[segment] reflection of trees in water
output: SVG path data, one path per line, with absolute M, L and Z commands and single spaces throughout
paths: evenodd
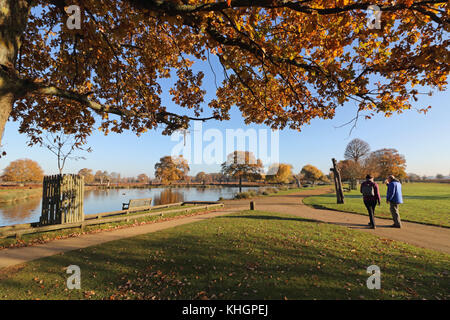
M 84 195 L 85 199 L 89 198 L 100 199 L 110 198 L 111 197 L 111 193 L 118 193 L 119 191 L 120 190 L 104 189 L 95 189 L 93 190 L 87 190 Z
M 38 209 L 40 205 L 41 200 L 40 196 L 35 198 L 30 198 L 26 200 L 22 200 L 17 202 L 2 203 L 0 207 L 0 220 L 13 221 L 22 221 L 27 219 L 34 214 L 32 211 Z M 38 219 L 37 217 L 36 221 L 31 221 L 36 223 Z
M 196 192 L 200 193 L 204 193 L 206 190 L 206 188 L 196 188 Z
M 180 202 L 184 201 L 184 196 L 181 192 L 170 189 L 165 189 L 160 192 L 159 195 L 155 195 L 154 200 L 154 205 L 167 204 L 176 202 Z

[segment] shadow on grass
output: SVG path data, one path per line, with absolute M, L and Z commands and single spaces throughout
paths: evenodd
M 25 271 L 33 277 L 10 277 L 2 281 L 2 286 L 9 297 L 14 297 L 14 293 L 22 297 L 28 289 L 41 297 L 50 294 L 51 299 L 56 292 L 60 298 L 83 298 L 83 291 L 94 290 L 97 294 L 94 298 L 105 298 L 118 292 L 129 294 L 131 287 L 140 299 L 196 299 L 201 291 L 208 297 L 224 293 L 223 299 L 303 299 L 308 298 L 331 299 L 345 299 L 349 296 L 357 299 L 362 296 L 371 299 L 390 298 L 389 291 L 409 285 L 420 296 L 431 298 L 438 292 L 445 295 L 446 280 L 436 276 L 442 272 L 443 264 L 432 264 L 426 259 L 420 260 L 408 252 L 380 242 L 374 243 L 372 238 L 366 240 L 356 234 L 359 246 L 357 255 L 350 252 L 354 247 L 353 236 L 325 247 L 320 241 L 310 242 L 316 235 L 318 229 L 302 226 L 301 222 L 311 222 L 307 219 L 259 215 L 228 216 L 229 221 L 238 218 L 270 220 L 262 234 L 259 229 L 244 235 L 248 226 L 227 224 L 223 217 L 189 227 L 184 226 L 168 231 L 125 239 L 40 260 L 29 265 Z M 82 291 L 69 297 L 63 286 L 55 288 L 55 279 L 64 282 L 67 276 L 63 268 L 72 264 L 79 265 L 83 274 Z M 383 288 L 387 293 L 378 290 L 367 290 L 365 283 L 367 276 L 365 270 L 375 260 L 383 271 Z M 298 234 L 295 230 L 282 235 L 279 230 L 285 230 L 282 221 L 298 221 Z M 338 230 L 321 229 L 325 241 Z M 43 279 L 45 287 L 41 288 L 39 283 L 32 282 L 32 278 Z M 398 278 L 398 274 L 405 274 L 406 280 Z M 217 234 L 217 227 L 224 228 L 221 234 Z M 404 282 L 409 278 L 415 279 L 413 283 Z M 353 286 L 351 291 L 346 290 L 349 283 Z M 415 296 L 402 289 L 404 295 Z M 421 274 L 420 280 L 414 278 L 416 274 Z M 323 263 L 318 269 L 318 261 Z
M 325 210 L 332 211 L 337 211 L 344 212 L 341 210 L 338 209 L 340 208 L 332 208 L 322 205 L 318 204 L 314 204 L 304 203 L 306 205 L 311 207 L 315 209 Z
M 255 206 L 258 206 L 260 204 L 266 206 L 297 206 L 302 204 L 300 198 L 298 202 L 287 203 L 285 202 L 260 202 L 256 201 L 255 204 Z
M 240 216 L 233 216 L 217 217 L 217 219 L 224 218 L 233 218 L 231 219 L 240 218 L 250 219 L 265 220 L 272 220 L 291 221 L 304 222 L 321 223 L 335 225 L 344 226 L 353 229 L 371 229 L 368 224 L 347 223 L 339 222 L 326 222 L 317 220 L 302 218 L 298 218 L 282 217 L 276 216 L 256 215 L 244 215 Z M 391 228 L 393 225 L 377 225 L 377 228 Z
M 290 221 L 305 222 L 322 223 L 321 221 L 309 219 L 301 218 L 273 216 L 261 215 L 241 215 L 237 216 L 228 216 L 216 217 L 216 219 L 222 219 L 224 218 L 229 219 L 227 218 L 236 219 L 236 218 L 240 219 L 245 218 L 243 219 L 248 219 L 269 220 L 275 220 Z

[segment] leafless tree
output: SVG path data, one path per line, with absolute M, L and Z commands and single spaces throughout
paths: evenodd
M 85 160 L 86 158 L 82 156 L 77 156 L 73 154 L 77 151 L 91 152 L 93 150 L 89 147 L 84 147 L 85 140 L 73 134 L 65 134 L 63 131 L 54 133 L 49 131 L 45 136 L 44 139 L 40 144 L 45 147 L 57 157 L 57 161 L 59 173 L 61 174 L 68 159 L 77 161 L 78 160 Z
M 368 155 L 369 155 L 370 151 L 370 147 L 368 143 L 360 139 L 357 138 L 350 141 L 345 150 L 344 157 L 347 160 L 352 160 L 356 163 L 358 163 L 360 159 L 362 159 Z

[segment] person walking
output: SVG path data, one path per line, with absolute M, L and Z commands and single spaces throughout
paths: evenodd
M 361 184 L 360 189 L 361 194 L 362 192 L 364 203 L 368 211 L 370 220 L 369 225 L 374 229 L 376 228 L 374 215 L 375 213 L 376 204 L 380 205 L 381 201 L 378 184 L 374 182 L 373 177 L 369 174 L 368 174 L 365 181 Z
M 399 204 L 403 203 L 402 193 L 401 182 L 392 175 L 390 175 L 387 179 L 388 184 L 387 189 L 386 201 L 390 206 L 390 210 L 394 223 L 392 227 L 401 228 L 401 220 L 399 212 Z

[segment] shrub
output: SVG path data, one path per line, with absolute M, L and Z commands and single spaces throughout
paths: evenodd
M 270 187 L 272 188 L 267 188 L 266 190 L 269 194 L 273 193 L 277 193 L 279 190 L 276 188 Z
M 257 193 L 253 190 L 249 190 L 251 191 L 241 192 L 236 194 L 234 198 L 237 199 L 247 199 L 252 197 L 257 196 Z

